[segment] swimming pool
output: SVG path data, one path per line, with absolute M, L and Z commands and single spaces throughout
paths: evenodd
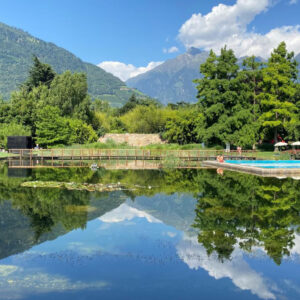
M 277 160 L 279 161 L 271 160 L 258 160 L 254 161 L 240 160 L 226 160 L 225 163 L 235 164 L 247 166 L 257 167 L 261 168 L 276 169 L 282 168 L 287 169 L 296 169 L 300 168 L 300 160 Z

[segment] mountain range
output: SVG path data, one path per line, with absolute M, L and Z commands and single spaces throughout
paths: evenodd
M 126 84 L 112 74 L 93 64 L 84 62 L 73 54 L 66 50 L 53 44 L 39 39 L 19 29 L 0 23 L 0 98 L 9 99 L 10 93 L 18 88 L 27 78 L 29 69 L 32 65 L 32 59 L 34 54 L 43 62 L 51 65 L 57 73 L 61 73 L 67 70 L 74 72 L 83 72 L 87 74 L 88 86 L 88 91 L 92 98 L 99 98 L 108 101 L 112 106 L 119 107 L 123 105 L 133 93 L 140 97 L 145 97 L 145 95 L 158 99 L 162 104 L 174 103 L 182 101 L 193 103 L 197 101 L 196 97 L 197 93 L 196 86 L 193 82 L 194 79 L 201 78 L 200 65 L 206 61 L 209 53 L 193 47 L 187 50 L 187 52 L 167 61 L 153 69 L 149 71 L 127 80 Z M 298 54 L 295 59 L 300 63 L 300 54 Z M 241 57 L 238 62 L 241 63 L 242 59 Z
M 126 86 L 126 84 L 116 77 L 97 66 L 83 61 L 68 51 L 55 45 L 36 38 L 25 32 L 2 23 L 0 23 L 0 94 L 4 99 L 8 99 L 11 92 L 15 90 L 26 80 L 29 70 L 33 63 L 32 59 L 34 54 L 43 62 L 51 65 L 57 73 L 61 73 L 67 70 L 74 72 L 83 72 L 87 74 L 88 86 L 88 91 L 92 98 L 100 98 L 108 101 L 114 106 L 120 106 L 124 104 L 133 93 L 140 94 L 140 92 Z
M 196 96 L 197 94 L 196 86 L 193 82 L 194 79 L 202 78 L 202 74 L 200 72 L 200 65 L 204 63 L 210 53 L 196 48 L 190 48 L 187 52 L 167 61 L 153 69 L 128 80 L 126 82 L 129 87 L 136 88 L 149 96 L 160 100 L 163 104 L 172 103 L 183 101 L 190 103 L 195 103 L 197 100 Z M 295 59 L 300 63 L 300 54 L 298 54 Z M 237 63 L 241 65 L 244 58 L 240 58 Z M 258 58 L 259 61 L 265 61 L 261 58 Z
M 190 48 L 187 52 L 167 61 L 153 69 L 147 72 L 130 79 L 126 82 L 129 87 L 133 87 L 138 89 L 151 97 L 156 98 L 164 104 L 171 103 L 175 103 L 180 101 L 191 102 L 196 102 L 196 96 L 197 92 L 193 80 L 200 77 L 200 64 L 205 62 L 210 52 L 202 51 L 196 48 Z

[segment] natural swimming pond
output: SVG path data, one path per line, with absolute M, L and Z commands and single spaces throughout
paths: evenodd
M 226 163 L 236 164 L 248 166 L 264 168 L 300 168 L 300 161 L 298 160 L 277 160 L 279 161 L 273 160 L 256 160 L 252 161 L 248 160 L 226 160 Z
M 93 171 L 87 168 L 51 169 L 9 169 L 4 164 L 0 170 L 0 299 L 206 299 L 300 299 L 300 181 L 290 179 L 264 178 L 225 170 L 223 176 L 217 175 L 216 170 L 103 170 Z

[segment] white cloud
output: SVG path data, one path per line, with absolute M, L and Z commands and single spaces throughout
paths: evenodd
M 137 67 L 131 64 L 125 64 L 121 62 L 113 61 L 104 61 L 97 65 L 106 71 L 110 73 L 124 81 L 128 79 L 136 76 L 146 72 L 154 68 L 163 63 L 164 62 L 151 62 L 145 67 Z
M 281 41 L 286 41 L 289 51 L 300 52 L 300 26 L 287 26 L 275 28 L 264 34 L 255 33 L 254 31 L 249 31 L 247 27 L 253 21 L 255 17 L 268 9 L 272 4 L 272 0 L 237 0 L 236 4 L 232 6 L 221 4 L 212 8 L 211 12 L 205 15 L 200 14 L 193 14 L 192 17 L 183 24 L 179 31 L 179 38 L 186 48 L 193 47 L 204 48 L 206 51 L 212 49 L 217 52 L 225 45 L 234 50 L 237 56 L 256 55 L 266 58 L 270 53 Z
M 102 222 L 111 223 L 117 223 L 125 221 L 129 221 L 135 218 L 146 218 L 149 223 L 161 223 L 161 221 L 155 218 L 149 214 L 147 213 L 131 207 L 125 203 L 123 203 L 117 208 L 105 214 L 99 218 Z
M 298 2 L 298 0 L 290 0 L 289 4 L 291 5 L 299 3 Z
M 196 237 L 190 237 L 184 236 L 183 240 L 177 245 L 177 252 L 179 257 L 188 265 L 190 269 L 196 269 L 202 268 L 208 272 L 210 276 L 214 277 L 215 279 L 228 278 L 232 280 L 233 284 L 242 290 L 250 290 L 255 295 L 262 299 L 277 299 L 269 286 L 268 288 L 267 282 L 261 275 L 253 270 L 243 258 L 241 251 L 237 249 L 232 253 L 232 259 L 224 262 L 220 262 L 215 254 L 208 256 L 204 247 L 199 244 Z M 277 290 L 276 285 L 271 288 Z
M 175 53 L 179 51 L 179 49 L 175 46 L 169 48 L 168 49 L 164 48 L 163 51 L 165 53 Z

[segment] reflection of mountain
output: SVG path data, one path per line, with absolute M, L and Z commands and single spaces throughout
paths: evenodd
M 94 219 L 117 207 L 123 202 L 126 197 L 122 192 L 101 193 L 85 193 L 74 191 L 68 191 L 69 196 L 68 200 L 62 198 L 64 194 L 63 191 L 57 190 L 58 194 L 54 201 L 46 201 L 47 197 L 47 190 L 38 189 L 36 193 L 26 195 L 29 197 L 22 197 L 23 204 L 13 199 L 1 202 L 0 207 L 0 259 L 25 251 L 37 244 L 39 244 L 49 240 L 53 240 L 60 236 L 65 234 L 74 229 L 79 228 L 85 228 L 86 222 Z M 42 193 L 44 197 L 42 201 L 36 202 L 34 207 L 27 204 L 34 202 L 34 196 L 36 200 Z M 72 201 L 72 199 L 82 199 L 82 202 L 78 201 Z
M 102 222 L 109 223 L 117 223 L 122 222 L 126 220 L 131 220 L 137 217 L 140 218 L 145 218 L 150 223 L 160 223 L 160 221 L 149 214 L 145 212 L 129 206 L 128 204 L 124 203 L 117 208 L 111 211 L 106 213 L 99 218 Z
M 165 224 L 172 226 L 177 229 L 186 232 L 191 230 L 191 226 L 194 222 L 195 217 L 195 213 L 196 199 L 192 195 L 175 193 L 171 195 L 158 194 L 150 198 L 146 197 L 137 197 L 134 202 L 130 202 L 129 205 L 143 211 L 160 220 Z

